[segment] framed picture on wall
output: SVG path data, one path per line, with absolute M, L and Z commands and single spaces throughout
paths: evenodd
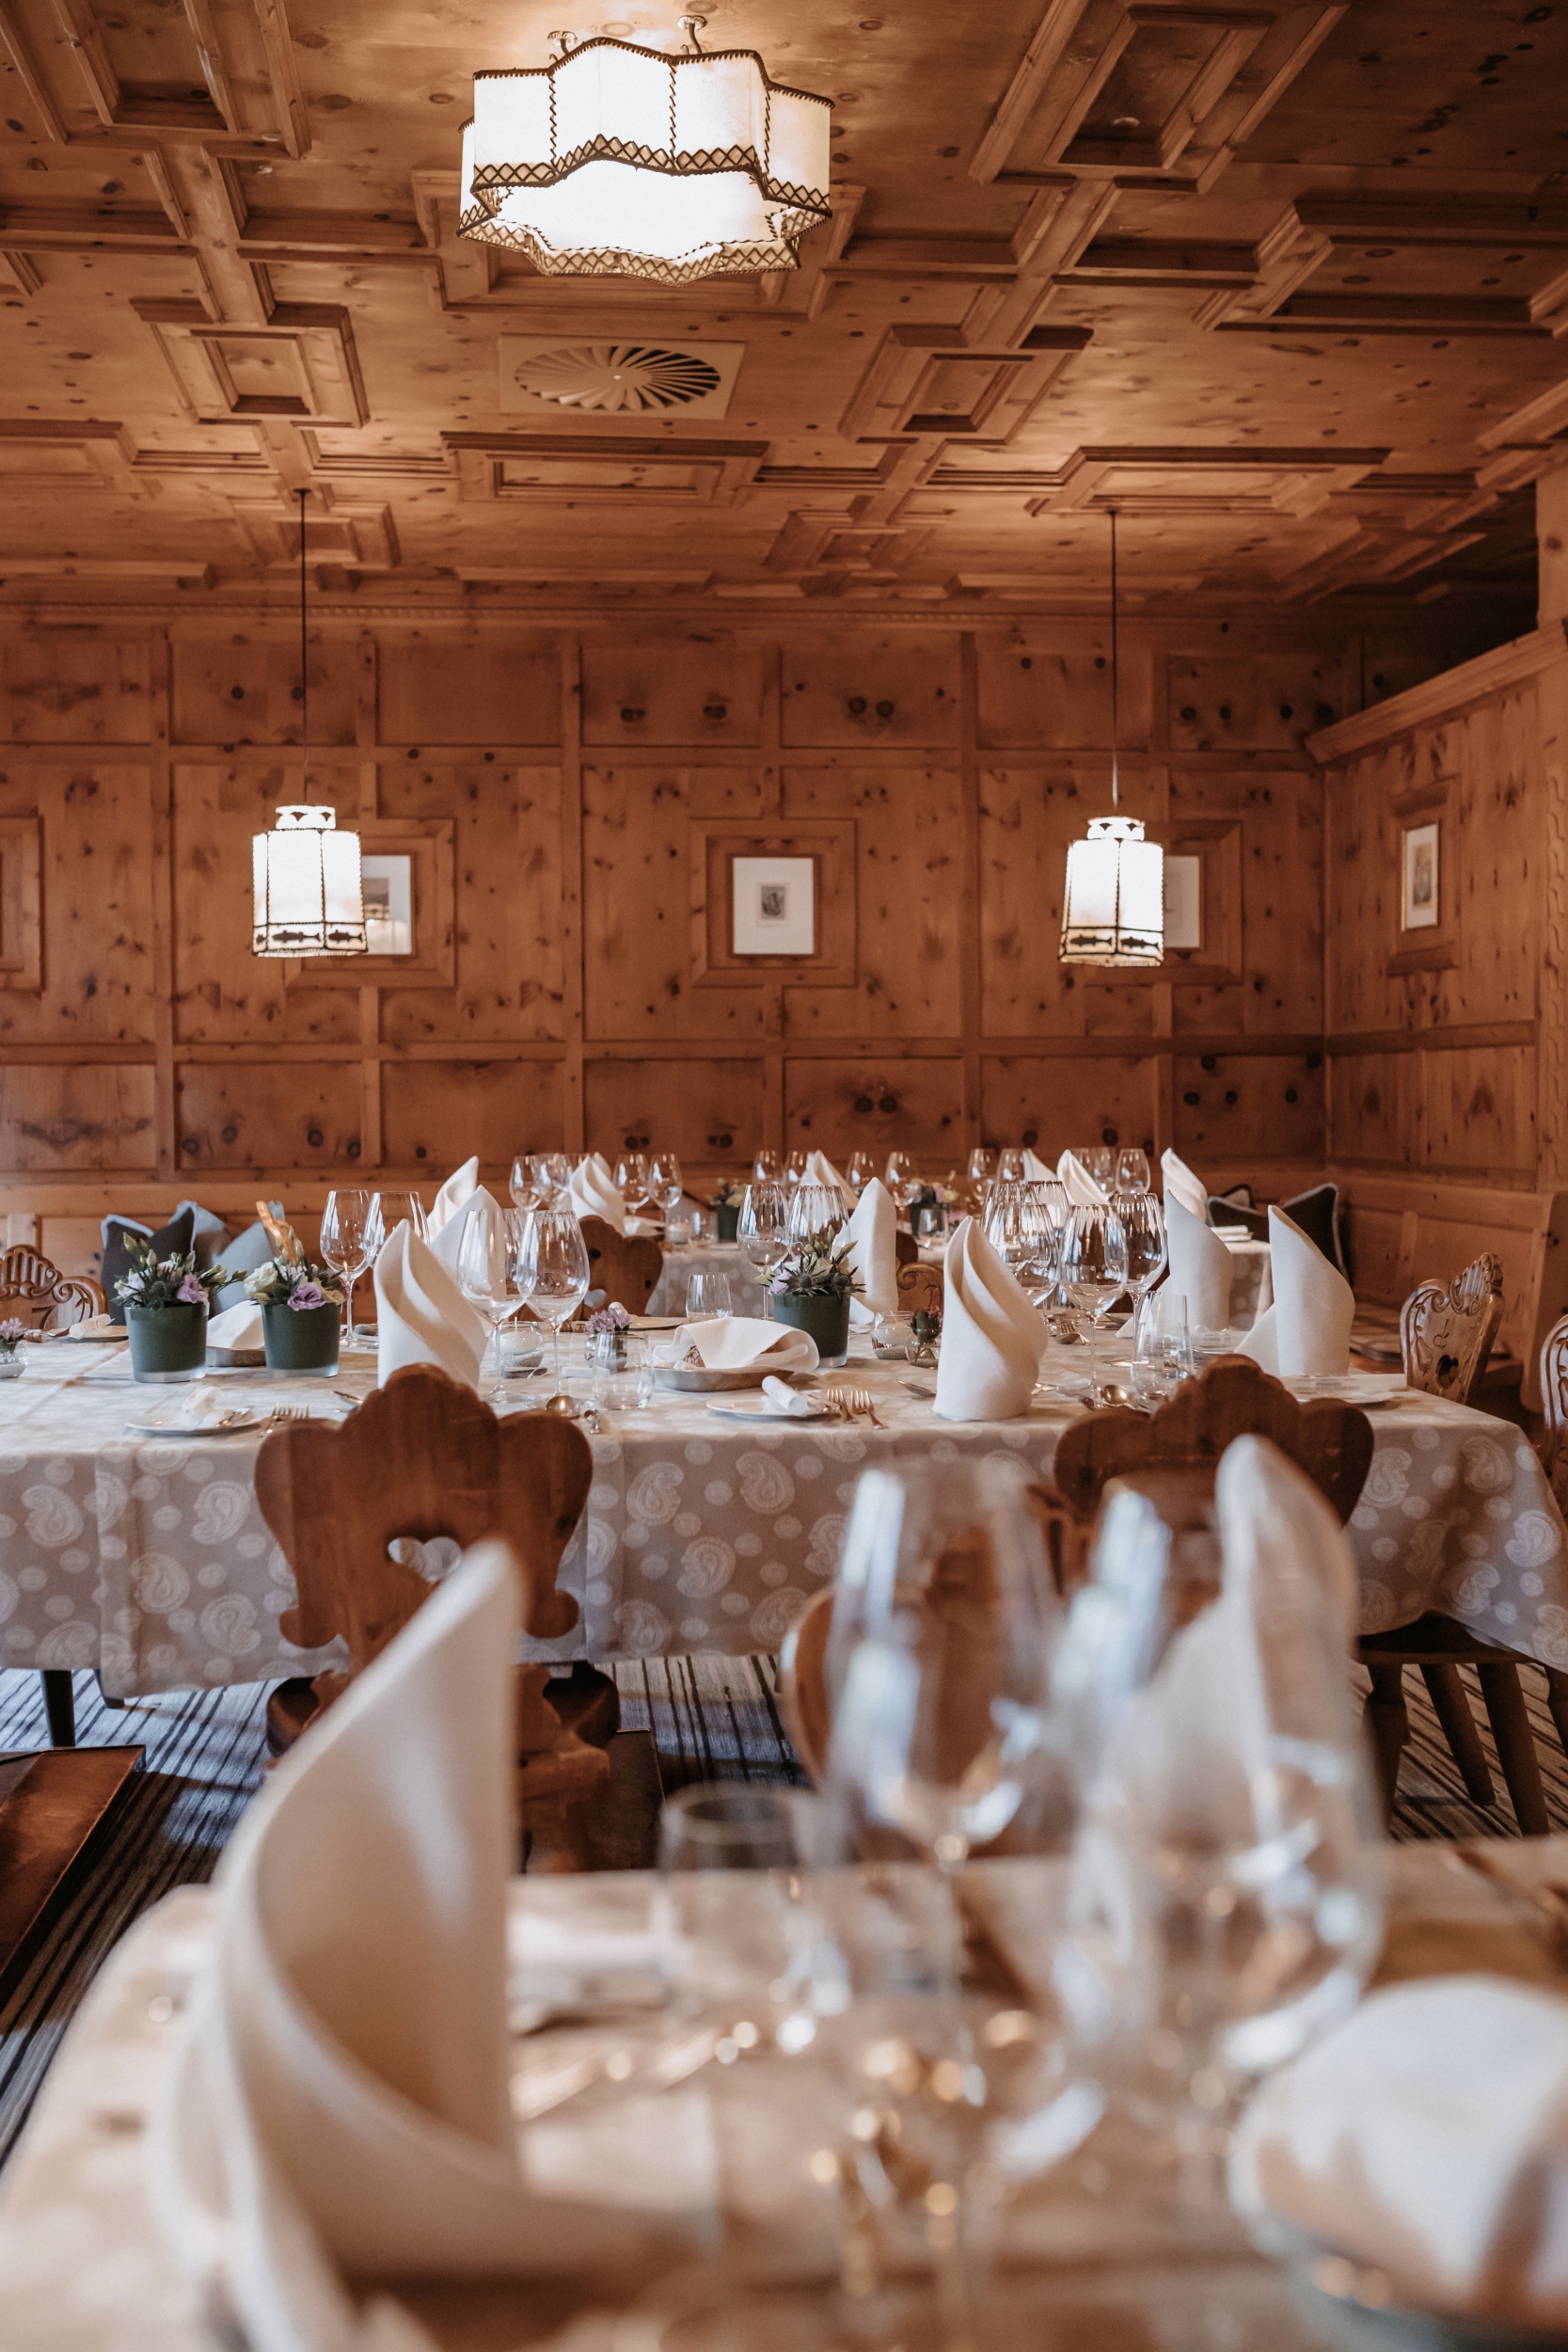
M 1440 872 L 1439 867 L 1440 822 L 1433 820 L 1402 829 L 1402 930 L 1408 931 L 1438 929 L 1440 918 Z
M 734 946 L 736 955 L 778 956 L 813 956 L 816 943 L 816 861 L 810 857 L 736 856 L 732 860 Z

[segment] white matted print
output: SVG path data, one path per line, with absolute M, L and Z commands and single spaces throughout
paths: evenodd
M 365 917 L 368 952 L 372 955 L 412 955 L 414 951 L 412 907 L 412 858 L 405 854 L 381 855 L 364 854 L 361 861 L 362 899 Z
M 815 860 L 809 857 L 736 857 L 733 859 L 734 951 L 736 955 L 809 956 L 815 953 Z
M 1437 927 L 1439 920 L 1439 822 L 1432 821 L 1403 830 L 1402 839 L 1403 858 L 1402 907 L 1402 929 L 1405 930 Z
M 1163 866 L 1164 934 L 1166 952 L 1200 950 L 1203 946 L 1202 914 L 1203 861 L 1200 855 L 1165 853 Z

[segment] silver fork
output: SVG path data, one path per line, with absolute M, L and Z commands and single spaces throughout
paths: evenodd
M 883 1426 L 876 1411 L 874 1398 L 871 1392 L 863 1387 L 852 1386 L 846 1391 L 846 1399 L 852 1414 L 864 1413 L 873 1424 L 879 1428 Z
M 273 1407 L 268 1419 L 275 1422 L 302 1422 L 310 1419 L 309 1408 L 301 1405 L 279 1405 Z

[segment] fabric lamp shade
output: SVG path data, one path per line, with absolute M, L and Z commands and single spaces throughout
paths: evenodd
M 259 957 L 297 957 L 365 953 L 367 946 L 361 890 L 360 841 L 356 833 L 337 831 L 334 808 L 302 803 L 278 807 L 273 831 L 253 836 L 254 928 L 252 951 Z
M 1090 819 L 1086 838 L 1070 844 L 1068 856 L 1060 961 L 1104 966 L 1159 965 L 1164 960 L 1163 849 L 1146 840 L 1142 821 L 1118 816 Z
M 471 239 L 521 249 L 544 275 L 625 275 L 677 284 L 714 274 L 744 274 L 798 267 L 798 239 L 829 215 L 831 107 L 827 100 L 771 83 L 759 56 L 748 50 L 669 56 L 614 38 L 590 40 L 548 67 L 474 75 L 474 116 L 464 134 L 459 232 Z

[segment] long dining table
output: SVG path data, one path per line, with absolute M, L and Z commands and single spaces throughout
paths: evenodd
M 181 1390 L 134 1384 L 125 1349 L 59 1342 L 30 1355 L 24 1377 L 0 1388 L 0 1651 L 8 1667 L 97 1668 L 111 1697 L 277 1679 L 345 1662 L 339 1646 L 302 1651 L 284 1641 L 279 1620 L 295 1597 L 288 1564 L 259 1512 L 253 1472 L 263 1432 L 141 1437 L 126 1422 L 178 1409 Z M 580 1602 L 579 1624 L 562 1642 L 530 1645 L 538 1659 L 615 1661 L 705 1651 L 737 1656 L 774 1651 L 806 1600 L 833 1576 L 856 1482 L 868 1466 L 997 1454 L 1046 1478 L 1061 1434 L 1084 1410 L 1085 1351 L 1049 1348 L 1031 1411 L 1012 1422 L 953 1422 L 934 1412 L 934 1371 L 876 1359 L 857 1338 L 847 1373 L 816 1375 L 811 1388 L 854 1382 L 872 1395 L 877 1420 L 740 1420 L 710 1407 L 742 1400 L 659 1389 L 640 1407 L 629 1377 L 617 1382 L 592 1439 L 594 1474 L 583 1519 L 563 1559 L 559 1581 Z M 1438 1608 L 1486 1640 L 1548 1665 L 1568 1668 L 1568 1533 L 1536 1453 L 1514 1424 L 1404 1389 L 1399 1376 L 1360 1375 L 1342 1385 L 1369 1406 L 1376 1450 L 1348 1532 L 1359 1576 L 1361 1629 L 1379 1632 Z M 284 1403 L 340 1418 L 374 1386 L 374 1359 L 349 1355 L 330 1382 L 232 1371 L 208 1374 L 229 1400 L 264 1413 Z M 526 1410 L 548 1391 L 545 1378 L 507 1384 Z M 436 1545 L 425 1555 L 433 1577 L 450 1564 Z

